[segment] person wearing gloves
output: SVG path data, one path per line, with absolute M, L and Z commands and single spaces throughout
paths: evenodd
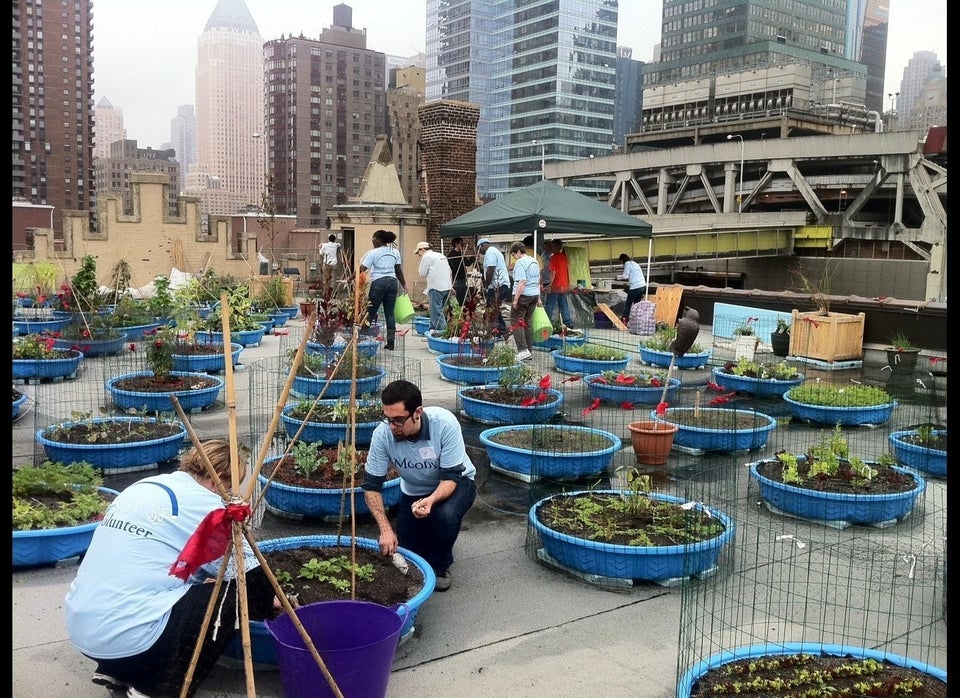
M 430 323 L 430 329 L 440 333 L 446 329 L 446 319 L 444 310 L 453 288 L 453 279 L 451 267 L 446 256 L 432 249 L 429 242 L 418 242 L 416 248 L 416 254 L 421 258 L 418 270 L 419 275 L 426 280 L 426 289 L 429 301 Z
M 422 393 L 416 385 L 406 380 L 397 380 L 388 384 L 381 393 L 384 421 L 374 429 L 366 461 L 363 484 L 364 499 L 379 528 L 379 547 L 382 554 L 392 557 L 400 546 L 421 556 L 430 564 L 436 576 L 436 590 L 442 592 L 450 589 L 452 578 L 449 569 L 454 560 L 453 548 L 461 529 L 463 519 L 476 497 L 475 477 L 476 469 L 466 451 L 461 425 L 456 415 L 440 406 L 423 406 Z M 384 507 L 382 488 L 391 465 L 399 472 L 401 495 L 394 529 Z
M 379 311 L 382 305 L 386 326 L 386 341 L 383 349 L 394 350 L 396 333 L 395 304 L 399 292 L 408 293 L 403 272 L 400 253 L 393 245 L 397 236 L 391 231 L 381 229 L 374 232 L 372 236 L 373 248 L 364 255 L 360 262 L 360 274 L 369 273 L 370 286 L 368 300 L 368 321 L 375 322 Z
M 504 341 L 508 338 L 509 332 L 500 310 L 500 304 L 510 298 L 510 279 L 505 258 L 501 251 L 491 244 L 490 240 L 482 237 L 477 243 L 477 251 L 483 255 L 484 284 L 487 307 L 495 309 L 495 315 L 497 326 L 496 330 Z
M 178 471 L 147 477 L 128 486 L 111 503 L 96 530 L 65 597 L 66 631 L 77 650 L 98 664 L 92 682 L 125 693 L 128 698 L 163 698 L 179 696 L 214 588 L 224 552 L 232 552 L 228 535 L 233 522 L 250 513 L 247 504 L 224 503 L 196 448 L 184 457 Z M 230 560 L 205 636 L 187 697 L 193 695 L 213 669 L 227 644 L 237 632 L 237 567 L 235 558 Z M 243 562 L 248 608 L 252 617 L 266 617 L 279 604 L 267 576 L 245 541 Z M 230 444 L 217 438 L 200 445 L 225 487 L 231 487 Z
M 518 242 L 511 246 L 510 252 L 514 262 L 514 280 L 512 292 L 512 304 L 511 323 L 517 350 L 517 360 L 528 360 L 532 358 L 533 331 L 532 324 L 533 315 L 540 300 L 540 291 L 541 277 L 539 265 L 534 257 L 528 255 L 524 243 Z

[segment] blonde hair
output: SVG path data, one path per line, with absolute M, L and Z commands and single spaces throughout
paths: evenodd
M 226 441 L 221 439 L 212 439 L 201 443 L 200 447 L 206 455 L 217 474 L 227 488 L 231 486 L 230 444 Z M 196 476 L 209 477 L 208 471 L 196 447 L 183 457 L 179 470 L 189 473 Z M 239 457 L 240 472 L 244 473 L 246 469 L 246 464 L 241 453 Z

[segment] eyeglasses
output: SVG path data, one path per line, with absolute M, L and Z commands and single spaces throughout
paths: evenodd
M 386 415 L 382 415 L 382 422 L 390 426 L 397 427 L 401 427 L 409 420 L 414 416 L 412 413 L 402 417 L 387 417 Z

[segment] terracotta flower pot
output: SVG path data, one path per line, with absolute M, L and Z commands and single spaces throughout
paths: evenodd
M 674 436 L 678 430 L 677 425 L 658 421 L 635 421 L 627 425 L 631 435 L 631 439 L 637 462 L 642 464 L 653 465 L 664 465 L 672 448 Z

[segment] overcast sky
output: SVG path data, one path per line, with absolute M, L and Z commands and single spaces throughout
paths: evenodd
M 197 41 L 216 4 L 216 0 L 164 0 L 150 3 L 137 0 L 94 0 L 94 70 L 96 103 L 106 96 L 114 106 L 123 110 L 127 138 L 138 140 L 140 147 L 157 147 L 170 140 L 170 121 L 181 104 L 194 104 L 194 75 Z M 890 23 L 884 92 L 898 91 L 904 68 L 915 51 L 928 50 L 936 53 L 942 65 L 946 66 L 946 0 L 890 0 Z M 345 0 L 353 9 L 353 27 L 367 30 L 367 47 L 392 55 L 409 56 L 425 51 L 425 0 Z M 264 41 L 291 34 L 317 38 L 322 29 L 332 24 L 332 7 L 344 0 L 245 0 Z M 634 60 L 651 61 L 655 44 L 659 41 L 662 6 L 661 0 L 620 0 L 618 45 L 632 47 Z M 882 108 L 891 108 L 886 99 Z

